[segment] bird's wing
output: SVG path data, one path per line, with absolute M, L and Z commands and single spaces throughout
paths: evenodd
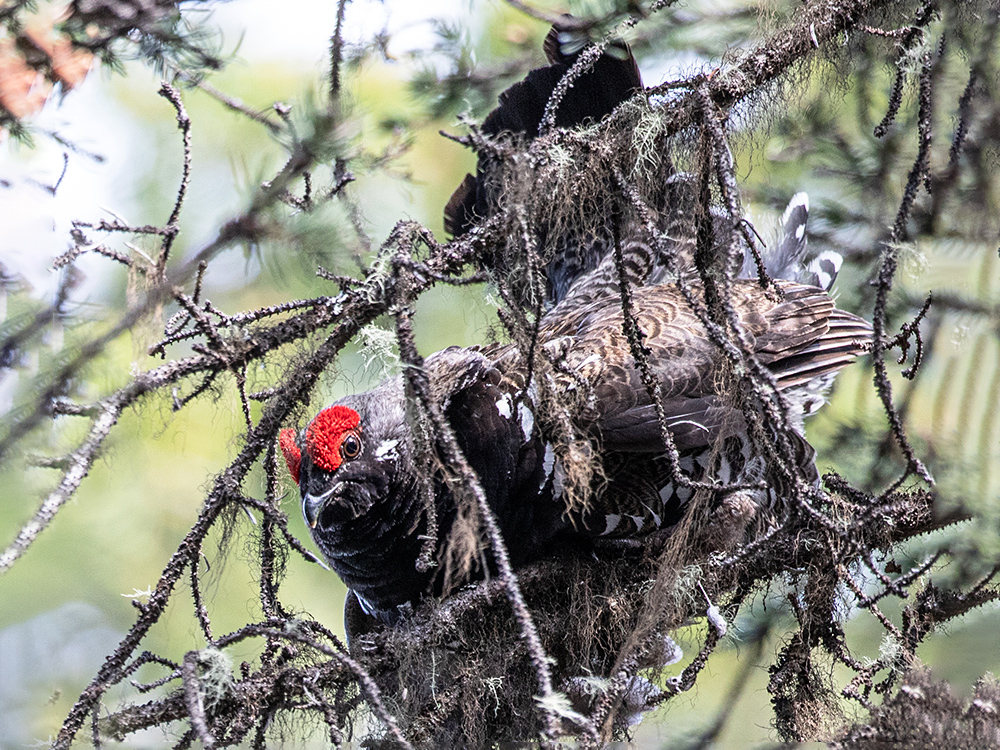
M 739 417 L 739 406 L 730 395 L 729 376 L 721 354 L 675 284 L 634 289 L 633 300 L 636 317 L 656 380 L 666 421 L 681 451 L 712 444 L 727 425 Z M 779 389 L 790 389 L 839 370 L 863 352 L 872 329 L 863 319 L 835 309 L 833 301 L 823 290 L 789 282 L 781 282 L 782 297 L 770 296 L 754 282 L 739 280 L 734 288 L 734 306 L 757 358 L 775 374 Z M 572 337 L 574 345 L 567 357 L 566 368 L 592 383 L 594 407 L 590 429 L 599 436 L 605 451 L 654 452 L 662 451 L 661 429 L 654 404 L 643 382 L 622 327 L 623 314 L 618 299 L 606 298 L 573 309 L 565 310 L 544 330 L 551 337 Z
M 479 481 L 480 485 L 506 539 L 517 539 L 509 550 L 513 562 L 533 558 L 566 523 L 563 504 L 551 501 L 552 452 L 535 422 L 533 410 L 523 399 L 521 372 L 505 373 L 478 350 L 452 348 L 428 357 L 427 364 L 432 383 L 439 382 L 449 392 L 442 402 L 460 448 Z M 547 491 L 548 502 L 538 500 Z

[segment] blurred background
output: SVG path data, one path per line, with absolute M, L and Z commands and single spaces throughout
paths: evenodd
M 354 275 L 399 219 L 418 220 L 443 240 L 442 207 L 476 159 L 437 131 L 464 134 L 459 114 L 478 120 L 494 105 L 496 93 L 542 59 L 539 46 L 549 27 L 499 2 L 352 2 L 346 16 L 345 114 L 337 131 L 338 148 L 354 157 L 350 202 L 333 202 L 312 213 L 289 213 L 281 234 L 229 251 L 213 262 L 205 279 L 205 296 L 226 313 L 334 292 L 334 285 L 315 276 L 316 265 Z M 81 489 L 20 561 L 0 578 L 0 749 L 41 745 L 54 735 L 76 697 L 136 617 L 132 601 L 142 600 L 196 517 L 212 477 L 236 455 L 244 422 L 232 387 L 175 413 L 165 393 L 126 413 Z M 60 278 L 52 260 L 71 246 L 72 222 L 119 218 L 132 225 L 163 224 L 173 207 L 183 157 L 174 109 L 155 93 L 167 71 L 123 55 L 118 69 L 96 63 L 84 81 L 25 120 L 26 136 L 0 135 L 0 264 L 7 283 L 0 290 L 0 318 L 9 327 L 51 302 Z M 945 528 L 906 552 L 914 560 L 941 543 L 988 558 L 1000 548 L 995 532 L 1000 482 L 1000 356 L 996 321 L 1000 292 L 995 193 L 986 196 L 981 228 L 955 211 L 952 226 L 921 233 L 905 249 L 892 303 L 899 325 L 930 292 L 975 303 L 970 309 L 946 308 L 925 322 L 926 363 L 918 381 L 895 380 L 911 436 L 936 473 L 942 498 L 977 509 L 984 520 Z M 766 240 L 791 195 L 805 189 L 811 197 L 810 242 L 836 246 L 847 258 L 836 288 L 843 307 L 865 312 L 880 234 L 891 224 L 912 151 L 902 132 L 875 140 L 871 128 L 885 110 L 893 77 L 884 67 L 844 68 L 829 60 L 800 71 L 794 99 L 762 109 L 746 108 L 733 145 L 748 215 Z M 184 13 L 208 35 L 226 66 L 205 80 L 258 111 L 283 102 L 301 129 L 324 101 L 336 4 L 310 0 L 193 3 Z M 766 667 L 791 617 L 780 589 L 760 598 L 731 628 L 726 649 L 714 656 L 693 691 L 672 701 L 638 728 L 635 748 L 674 747 L 710 726 L 742 668 L 750 676 L 715 747 L 738 748 L 773 742 Z M 193 121 L 193 172 L 174 257 L 193 254 L 246 204 L 254 188 L 280 168 L 287 152 L 266 128 L 226 109 L 202 90 L 186 88 L 183 101 Z M 745 46 L 794 10 L 795 4 L 717 0 L 662 13 L 633 43 L 647 87 L 717 64 L 727 49 Z M 43 379 L 73 343 L 87 339 L 132 298 L 137 281 L 104 257 L 82 256 L 65 313 L 32 356 L 0 375 L 0 412 L 11 418 L 27 407 Z M 808 425 L 821 464 L 857 481 L 890 480 L 899 469 L 866 363 L 859 363 L 839 378 L 832 405 Z M 922 646 L 918 655 L 960 693 L 984 673 L 1000 668 L 1000 615 L 991 606 L 950 625 Z M 51 489 L 56 472 L 35 466 L 31 454 L 58 455 L 81 437 L 78 427 L 64 418 L 31 436 L 23 455 L 0 466 L 0 533 L 6 545 Z M 421 354 L 495 337 L 495 309 L 488 288 L 437 288 L 419 299 L 416 327 Z M 218 633 L 238 628 L 259 612 L 249 518 L 224 553 L 207 560 L 212 624 Z M 391 330 L 371 326 L 325 377 L 316 405 L 375 383 L 395 367 Z M 293 555 L 280 594 L 284 604 L 342 632 L 343 588 L 336 576 Z M 88 371 L 78 391 L 94 398 L 126 383 L 131 372 L 155 366 L 145 349 L 161 337 L 163 317 L 120 341 Z M 147 647 L 176 658 L 202 645 L 189 598 L 181 594 L 155 629 Z M 857 658 L 879 655 L 883 631 L 867 613 L 846 612 Z M 291 482 L 283 503 L 298 537 L 307 539 Z M 169 737 L 154 733 L 128 742 L 139 747 L 172 744 Z M 567 4 L 577 16 L 601 9 L 597 1 Z M 768 628 L 762 651 L 742 645 L 762 628 Z M 56 19 L 62 8 L 42 4 L 37 14 Z M 699 646 L 694 628 L 685 650 L 690 658 Z M 960 94 L 965 73 L 956 66 L 953 83 Z M 943 581 L 963 571 L 935 570 Z

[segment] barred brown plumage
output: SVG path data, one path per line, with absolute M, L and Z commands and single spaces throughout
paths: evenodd
M 694 308 L 704 303 L 702 287 L 677 266 L 678 238 L 661 245 L 616 226 L 612 216 L 605 232 L 554 238 L 557 251 L 544 268 L 548 310 L 539 321 L 537 343 L 547 370 L 529 372 L 528 358 L 515 344 L 445 349 L 424 362 L 431 388 L 492 508 L 515 568 L 579 542 L 598 546 L 628 543 L 677 524 L 692 493 L 691 482 L 714 482 L 717 501 L 741 487 L 765 521 L 791 488 L 772 481 L 763 457 L 754 453 L 739 397 L 733 395 L 733 370 Z M 417 463 L 401 375 L 367 392 L 342 398 L 296 435 L 284 431 L 280 445 L 301 491 L 304 515 L 317 545 L 368 615 L 390 624 L 425 595 L 443 593 L 441 572 L 417 566 L 427 529 L 427 511 L 421 498 L 419 476 L 434 469 Z M 764 259 L 766 270 L 779 279 L 771 289 L 747 278 L 731 281 L 732 308 L 748 350 L 769 372 L 784 404 L 796 476 L 788 481 L 818 482 L 814 454 L 802 432 L 802 419 L 817 409 L 837 372 L 864 351 L 872 329 L 863 319 L 838 309 L 828 293 L 840 261 L 828 253 L 807 266 L 804 255 L 808 201 L 800 193 L 785 212 L 783 238 Z M 556 124 L 568 126 L 606 115 L 641 86 L 633 59 L 607 55 L 569 91 L 581 92 L 565 99 Z M 573 59 L 550 51 L 554 63 L 507 92 L 484 130 L 512 129 L 528 137 L 536 136 L 547 100 Z M 453 232 L 467 231 L 474 220 L 496 210 L 498 203 L 489 156 L 481 158 L 477 178 L 468 177 L 447 207 L 448 225 Z M 655 395 L 646 387 L 626 333 L 619 270 L 612 248 L 621 233 L 621 259 L 631 289 L 631 303 L 656 385 Z M 438 529 L 434 552 L 442 560 L 458 509 L 447 482 L 435 471 L 433 483 Z M 656 403 L 661 405 L 685 481 L 677 476 L 669 458 Z M 570 459 L 568 440 L 595 459 L 583 479 Z M 564 401 L 560 415 L 570 431 L 554 417 L 550 401 Z M 499 259 L 486 259 L 486 268 L 494 273 Z M 749 259 L 742 275 L 757 275 Z M 683 194 L 683 174 L 674 188 Z
M 653 402 L 643 386 L 622 331 L 622 312 L 618 297 L 610 296 L 566 311 L 559 305 L 544 320 L 539 343 L 557 353 L 561 366 L 590 390 L 574 426 L 598 445 L 606 483 L 584 512 L 567 516 L 563 488 L 565 469 L 530 393 L 522 393 L 524 358 L 513 344 L 485 349 L 450 348 L 429 357 L 425 366 L 464 453 L 477 474 L 517 565 L 549 553 L 567 538 L 632 538 L 676 523 L 692 490 L 671 483 Z M 417 490 L 417 473 L 401 375 L 368 392 L 343 398 L 316 418 L 323 421 L 330 410 L 350 410 L 359 416 L 361 449 L 331 472 L 316 463 L 318 438 L 337 443 L 341 436 L 318 435 L 313 427 L 298 434 L 298 453 L 285 452 L 291 467 L 297 463 L 304 511 L 318 547 L 369 613 L 389 622 L 399 616 L 396 609 L 434 590 L 434 573 L 415 570 L 425 521 Z M 675 285 L 665 284 L 635 290 L 636 305 L 673 439 L 693 481 L 711 477 L 724 484 L 763 480 L 763 465 L 747 453 L 742 414 L 722 388 L 722 359 Z M 776 299 L 749 280 L 737 282 L 737 308 L 758 357 L 776 376 L 779 390 L 793 398 L 861 353 L 869 328 L 861 319 L 836 309 L 824 290 L 781 281 L 784 299 Z M 446 541 L 456 508 L 445 483 L 436 483 L 440 546 Z M 817 480 L 810 447 L 796 431 L 801 469 L 812 482 Z

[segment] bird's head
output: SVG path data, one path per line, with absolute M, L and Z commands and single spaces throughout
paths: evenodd
M 402 409 L 385 409 L 386 402 L 369 398 L 370 394 L 362 394 L 341 401 L 320 411 L 304 430 L 282 429 L 279 443 L 290 473 L 301 490 L 303 515 L 314 536 L 328 534 L 366 515 L 381 501 L 391 500 L 393 486 L 399 478 L 401 459 L 409 451 Z

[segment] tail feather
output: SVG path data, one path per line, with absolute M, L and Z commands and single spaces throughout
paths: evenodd
M 801 266 L 808 244 L 806 232 L 806 224 L 808 219 L 809 205 L 808 195 L 804 192 L 799 192 L 793 196 L 785 210 L 781 219 L 783 235 L 773 255 L 769 259 L 768 272 L 773 276 L 779 278 L 786 278 L 785 273 L 793 272 L 796 268 Z
M 546 108 L 557 86 L 576 60 L 583 47 L 572 35 L 559 29 L 557 25 L 551 29 L 545 41 L 544 49 L 550 65 L 532 70 L 524 79 L 502 92 L 499 98 L 499 106 L 488 115 L 481 128 L 484 134 L 492 136 L 507 132 L 533 139 L 538 136 Z M 625 43 L 617 43 L 599 57 L 590 69 L 581 74 L 566 91 L 555 112 L 555 126 L 562 128 L 575 127 L 589 121 L 598 121 L 609 114 L 620 104 L 642 90 L 642 82 L 635 60 Z M 490 160 L 481 156 L 475 178 L 468 174 L 445 208 L 445 229 L 455 237 L 465 234 L 476 223 L 489 214 L 493 207 L 487 186 L 490 175 Z
M 765 271 L 771 278 L 789 280 L 820 288 L 826 291 L 830 291 L 842 264 L 842 255 L 832 250 L 825 250 L 806 264 L 808 241 L 806 229 L 809 211 L 809 201 L 807 193 L 801 192 L 793 196 L 782 216 L 781 223 L 781 236 L 769 248 L 765 248 L 762 255 Z M 751 255 L 746 256 L 739 278 L 754 278 L 757 272 L 756 264 Z
M 805 270 L 805 274 L 800 277 L 800 281 L 829 291 L 835 280 L 843 262 L 843 258 L 838 252 L 827 250 L 822 252 L 812 260 Z

